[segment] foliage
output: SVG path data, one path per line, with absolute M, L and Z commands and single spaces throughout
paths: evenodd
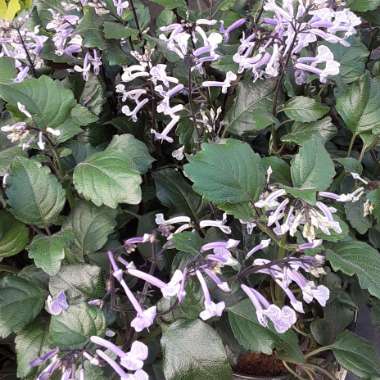
M 109 379 L 230 380 L 233 372 L 241 369 L 241 353 L 253 352 L 281 363 L 300 378 L 334 378 L 330 372 L 337 364 L 363 379 L 380 377 L 379 359 L 371 343 L 350 331 L 355 316 L 371 304 L 374 325 L 379 325 L 380 295 L 380 167 L 380 31 L 380 0 L 348 0 L 345 5 L 329 1 L 226 0 L 209 2 L 207 8 L 199 1 L 138 0 L 44 1 L 0 0 L 0 206 L 0 330 L 1 344 L 0 378 L 100 380 Z

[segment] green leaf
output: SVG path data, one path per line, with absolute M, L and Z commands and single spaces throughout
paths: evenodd
M 131 134 L 124 134 L 122 135 L 115 135 L 106 150 L 107 151 L 113 151 L 118 152 L 124 154 L 125 158 L 130 164 L 132 168 L 138 171 L 142 174 L 144 174 L 150 169 L 151 165 L 155 160 L 151 156 L 146 145 L 141 141 L 137 139 Z
M 20 147 L 16 145 L 5 143 L 6 144 L 1 144 L 0 157 L 0 175 L 3 176 L 9 171 L 9 168 L 13 160 L 17 157 L 22 156 L 26 156 L 26 152 Z M 3 136 L 1 133 L 0 138 L 1 140 Z
M 13 256 L 17 254 L 23 250 L 26 246 L 29 240 L 29 232 L 27 227 L 22 223 L 18 221 L 10 214 L 4 210 L 0 210 L 0 258 Z
M 0 97 L 10 104 L 13 108 L 17 109 L 17 102 L 21 102 L 32 115 L 35 122 L 39 128 L 44 129 L 48 127 L 52 128 L 56 128 L 62 125 L 70 115 L 71 110 L 75 107 L 76 103 L 72 91 L 63 87 L 59 81 L 55 81 L 45 75 L 39 78 L 26 80 L 21 83 L 9 84 L 0 84 Z
M 320 103 L 314 99 L 302 96 L 296 96 L 287 102 L 282 110 L 290 119 L 301 122 L 312 122 L 317 120 L 321 118 L 326 115 L 329 111 L 329 107 Z
M 198 255 L 203 242 L 198 233 L 185 231 L 177 234 L 174 234 L 172 240 L 176 249 L 179 251 L 187 253 L 194 255 Z
M 326 190 L 330 185 L 335 174 L 334 164 L 320 139 L 314 137 L 303 144 L 298 153 L 292 161 L 291 166 L 291 175 L 294 186 L 301 189 L 314 189 L 320 191 Z
M 369 75 L 365 75 L 345 89 L 340 92 L 337 97 L 336 106 L 337 111 L 342 118 L 347 128 L 350 129 L 352 133 L 356 134 L 371 130 L 373 134 L 380 132 L 380 98 L 378 94 L 380 90 L 380 79 L 374 78 L 371 79 Z
M 380 6 L 380 0 L 349 0 L 347 3 L 350 8 L 354 11 L 361 12 L 365 12 L 373 10 Z
M 276 182 L 281 183 L 285 185 L 291 185 L 290 165 L 284 160 L 276 156 L 269 156 L 262 158 L 263 163 L 266 170 L 271 166 L 272 172 L 271 178 Z
M 284 188 L 288 194 L 292 195 L 294 198 L 301 199 L 313 205 L 316 203 L 316 191 L 314 188 L 310 189 L 301 189 L 285 186 L 284 187 Z
M 116 22 L 105 21 L 103 24 L 105 38 L 110 39 L 118 39 L 129 38 L 136 39 L 138 35 L 138 30 L 136 30 Z
M 75 246 L 79 251 L 81 256 L 83 256 L 94 252 L 100 249 L 106 244 L 108 237 L 113 231 L 116 224 L 116 215 L 115 211 L 106 207 L 96 207 L 90 203 L 84 202 L 78 202 L 67 219 L 63 228 L 71 230 L 74 236 L 74 242 Z
M 372 191 L 367 194 L 367 198 L 370 202 L 373 207 L 373 211 L 372 213 L 376 219 L 379 224 L 380 222 L 380 189 L 377 189 Z
M 10 275 L 0 279 L 0 337 L 5 338 L 13 332 L 17 332 L 24 328 L 29 323 L 33 321 L 43 308 L 46 294 L 44 290 L 37 286 L 35 283 L 14 275 Z
M 163 369 L 166 380 L 207 380 L 212 379 L 227 380 L 231 380 L 231 369 L 229 365 L 222 341 L 219 336 L 209 325 L 198 319 L 194 321 L 189 321 L 179 320 L 170 325 L 163 333 L 161 340 L 161 344 L 163 349 Z
M 178 320 L 198 320 L 200 312 L 204 309 L 203 298 L 203 293 L 201 292 L 199 284 L 194 280 L 190 279 L 186 285 L 186 296 L 183 301 L 175 307 L 174 306 L 177 302 L 175 298 L 166 299 L 162 298 L 157 305 L 158 311 L 159 313 L 163 313 L 162 318 L 163 321 L 168 324 L 174 322 Z
M 230 133 L 241 136 L 245 134 L 254 133 L 263 129 L 275 123 L 276 120 L 272 114 L 272 95 L 274 91 L 275 81 L 266 80 L 262 80 L 254 83 L 251 81 L 243 81 L 239 83 L 238 88 L 237 96 L 227 116 L 227 128 Z
M 376 376 L 380 376 L 380 370 L 379 359 L 373 346 L 366 340 L 348 331 L 346 331 L 340 335 L 335 343 L 331 345 L 334 355 L 341 366 L 358 376 L 358 377 L 366 379 L 371 378 Z
M 338 335 L 344 331 L 354 320 L 356 312 L 356 306 L 349 295 L 341 289 L 337 290 L 332 290 L 330 294 L 330 298 L 327 305 L 323 310 L 324 315 L 323 318 L 317 318 L 312 321 L 310 325 L 311 332 L 317 343 L 323 346 L 333 343 Z
M 329 140 L 335 136 L 337 130 L 335 126 L 333 125 L 330 117 L 326 117 L 322 119 L 314 122 L 308 123 L 302 123 L 296 122 L 292 127 L 291 132 L 282 137 L 281 140 L 285 142 L 290 142 L 295 143 L 299 145 L 303 145 L 307 141 L 315 136 L 319 136 L 325 142 Z
M 329 47 L 329 49 L 334 53 L 334 59 L 340 63 L 340 69 L 339 78 L 345 83 L 350 83 L 356 80 L 363 74 L 365 70 L 365 66 L 368 58 L 369 52 L 365 45 L 360 41 L 360 38 L 354 37 L 347 39 L 351 46 L 348 48 L 340 44 L 331 44 L 324 42 L 323 44 Z M 363 2 L 359 0 L 361 3 Z
M 104 334 L 106 326 L 106 322 L 103 312 L 99 308 L 88 306 L 85 302 L 77 305 L 71 305 L 68 309 L 57 316 L 52 316 L 49 328 L 49 337 L 51 344 L 63 349 L 79 349 L 84 347 L 89 342 L 89 338 L 93 335 L 100 336 Z
M 0 57 L 0 83 L 9 83 L 13 81 L 17 75 L 17 71 L 15 67 L 15 60 L 9 57 Z
M 361 163 L 356 159 L 351 157 L 344 157 L 342 158 L 335 158 L 334 160 L 337 162 L 341 165 L 342 165 L 346 173 L 349 173 L 354 172 L 360 174 L 363 172 L 363 167 Z
M 15 339 L 15 345 L 17 356 L 17 376 L 20 378 L 24 378 L 31 375 L 37 371 L 30 367 L 30 362 L 34 359 L 49 351 L 49 347 L 47 339 L 48 333 L 45 322 L 39 320 L 30 324 L 18 333 Z
M 265 172 L 259 155 L 254 152 L 248 144 L 232 139 L 227 139 L 224 143 L 218 144 L 202 144 L 202 150 L 190 159 L 190 163 L 185 166 L 185 173 L 194 183 L 193 188 L 210 201 L 217 203 L 239 203 L 257 200 L 263 189 L 265 181 Z
M 157 197 L 163 205 L 171 209 L 185 214 L 190 216 L 194 219 L 197 219 L 202 207 L 202 200 L 200 196 L 194 192 L 190 184 L 186 181 L 181 173 L 173 169 L 163 169 L 153 173 L 153 177 L 155 182 Z
M 51 174 L 49 168 L 32 159 L 18 157 L 11 163 L 10 174 L 6 190 L 6 194 L 8 198 L 8 202 L 11 207 L 11 211 L 16 218 L 28 224 L 33 224 L 41 226 L 47 226 L 54 221 L 63 208 L 65 203 L 65 194 L 64 190 L 56 177 Z
M 151 1 L 159 5 L 160 5 L 166 9 L 185 8 L 185 10 L 187 6 L 184 0 L 153 0 Z
M 36 266 L 51 276 L 53 276 L 59 272 L 61 265 L 61 263 L 65 256 L 65 252 L 68 248 L 71 238 L 70 234 L 66 231 L 64 232 L 49 236 L 44 236 L 40 235 L 35 237 L 28 249 L 28 256 L 33 259 Z
M 104 294 L 103 281 L 101 275 L 101 268 L 97 266 L 84 264 L 76 264 L 74 265 L 66 265 L 62 267 L 58 274 L 50 278 L 49 285 L 49 291 L 54 296 L 58 294 L 59 292 L 64 291 L 67 297 L 73 302 L 85 301 L 91 299 L 95 299 L 100 297 Z
M 88 48 L 96 48 L 102 50 L 106 48 L 106 46 L 103 34 L 101 30 L 102 22 L 102 18 L 96 14 L 94 8 L 88 6 L 84 6 L 83 11 L 84 15 L 79 24 L 76 30 L 82 37 L 84 46 Z
M 348 202 L 344 205 L 346 217 L 350 224 L 359 234 L 363 235 L 368 232 L 368 228 L 372 227 L 372 222 L 369 218 L 364 216 L 364 201 L 363 197 L 355 202 Z
M 124 153 L 110 149 L 92 155 L 85 161 L 77 165 L 74 171 L 73 180 L 76 189 L 85 199 L 90 200 L 97 206 L 105 205 L 112 208 L 116 208 L 119 203 L 138 204 L 141 200 L 141 192 L 140 185 L 142 181 L 141 177 L 137 171 L 133 168 L 128 158 L 126 158 Z
M 345 241 L 334 244 L 330 244 L 328 247 L 330 248 L 327 254 L 327 258 L 335 271 L 341 271 L 350 276 L 355 275 L 357 276 L 362 289 L 367 289 L 369 293 L 378 298 L 380 298 L 380 279 L 378 275 L 380 268 L 380 257 L 379 252 L 366 243 L 359 241 Z
M 88 79 L 85 83 L 80 99 L 80 104 L 86 107 L 85 110 L 89 110 L 91 112 L 95 115 L 99 115 L 101 113 L 103 105 L 106 100 L 103 86 L 98 76 L 91 74 Z M 89 121 L 93 123 L 92 119 Z M 74 117 L 77 115 L 74 113 Z M 93 120 L 96 121 L 96 118 Z
M 283 334 L 279 334 L 272 328 L 262 326 L 258 322 L 254 308 L 248 299 L 246 299 L 228 309 L 228 319 L 233 333 L 238 342 L 247 350 L 255 352 L 259 352 L 270 355 L 274 349 L 279 357 L 283 360 L 298 363 L 305 362 L 298 342 L 297 336 L 293 331 L 289 331 Z

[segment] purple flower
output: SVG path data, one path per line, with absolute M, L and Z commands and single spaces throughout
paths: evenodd
M 225 94 L 226 94 L 228 89 L 231 85 L 232 82 L 236 81 L 237 77 L 236 74 L 231 71 L 228 71 L 226 74 L 225 80 L 223 82 L 213 81 L 206 81 L 202 83 L 202 86 L 205 87 L 221 87 L 222 89 L 222 93 Z
M 53 348 L 55 349 L 49 351 L 37 358 L 31 361 L 30 364 L 31 367 L 37 367 L 54 357 L 59 351 L 59 349 L 57 348 Z
M 247 259 L 249 259 L 252 255 L 258 251 L 266 248 L 270 245 L 271 239 L 263 239 L 259 244 L 254 247 L 247 253 L 246 258 Z
M 247 295 L 256 309 L 256 314 L 259 322 L 262 326 L 267 327 L 268 323 L 268 319 L 271 320 L 275 329 L 279 333 L 284 333 L 288 330 L 295 324 L 297 319 L 296 314 L 294 310 L 288 306 L 285 306 L 281 308 L 273 304 L 270 304 L 259 292 L 254 289 L 242 284 L 241 287 L 242 289 Z
M 181 288 L 181 285 L 184 280 L 183 273 L 177 269 L 174 273 L 170 281 L 166 283 L 159 279 L 154 276 L 139 270 L 130 267 L 127 271 L 130 275 L 141 279 L 160 289 L 164 298 L 168 299 L 174 296 L 178 296 L 179 292 Z
M 213 250 L 213 254 L 207 255 L 207 259 L 217 264 L 223 266 L 225 265 L 230 266 L 235 266 L 238 262 L 232 255 L 229 249 L 236 247 L 240 242 L 236 240 L 230 239 L 227 241 L 219 241 L 205 244 L 201 248 L 201 253 L 205 252 L 209 250 Z
M 116 11 L 117 15 L 121 17 L 123 15 L 124 9 L 127 9 L 129 5 L 129 3 L 128 1 L 118 0 L 113 0 L 113 3 L 116 8 Z
M 51 295 L 48 296 L 46 302 L 46 308 L 48 312 L 52 315 L 60 315 L 63 311 L 67 310 L 69 306 L 64 291 L 62 291 L 58 293 L 56 297 L 52 298 Z
M 223 33 L 225 42 L 228 42 L 230 33 L 239 28 L 245 24 L 247 20 L 244 18 L 242 18 L 235 21 L 230 25 L 226 28 L 224 28 L 224 23 L 222 20 L 221 23 L 220 32 Z
M 216 284 L 218 288 L 225 292 L 230 292 L 231 290 L 227 282 L 221 280 L 214 271 L 207 268 L 204 268 L 203 270 L 212 281 Z
M 144 235 L 140 237 L 136 237 L 130 238 L 124 241 L 124 249 L 125 247 L 127 253 L 132 253 L 136 248 L 138 244 L 141 244 L 154 241 L 154 236 L 150 234 L 144 234 Z
M 102 338 L 96 336 L 92 336 L 91 339 L 92 342 L 109 350 L 113 353 L 120 358 L 120 364 L 125 368 L 130 371 L 134 371 L 141 370 L 144 364 L 144 360 L 146 360 L 148 356 L 148 349 L 146 345 L 138 341 L 134 341 L 129 352 L 125 352 L 117 346 L 111 342 Z
M 202 311 L 199 315 L 202 320 L 207 320 L 214 317 L 218 316 L 219 317 L 221 316 L 225 308 L 225 304 L 224 302 L 214 303 L 211 299 L 211 298 L 206 282 L 204 278 L 199 270 L 197 270 L 196 275 L 200 283 L 204 297 L 204 304 L 205 310 Z
M 154 322 L 157 312 L 156 306 L 153 306 L 145 310 L 142 307 L 139 302 L 134 295 L 125 282 L 123 278 L 123 272 L 118 266 L 113 256 L 112 252 L 108 251 L 108 257 L 110 261 L 111 265 L 113 269 L 113 276 L 118 280 L 124 291 L 129 300 L 134 308 L 137 314 L 135 318 L 131 322 L 131 326 L 138 332 L 139 332 L 151 326 Z

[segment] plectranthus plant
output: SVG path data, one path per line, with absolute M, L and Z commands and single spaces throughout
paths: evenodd
M 359 322 L 363 315 L 373 337 L 380 321 L 380 170 L 379 166 L 380 122 L 380 0 L 252 0 L 195 1 L 175 0 L 13 1 L 0 0 L 0 333 L 1 341 L 0 378 L 36 380 L 141 380 L 315 379 L 344 379 L 347 371 L 363 379 L 380 378 L 379 360 L 374 345 L 362 337 Z

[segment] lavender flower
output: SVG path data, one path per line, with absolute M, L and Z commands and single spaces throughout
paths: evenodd
M 231 248 L 235 248 L 240 242 L 236 240 L 230 239 L 227 241 L 219 241 L 205 244 L 201 248 L 201 253 L 205 252 L 209 250 L 213 250 L 213 254 L 206 255 L 206 258 L 217 265 L 222 266 L 234 266 L 239 263 L 234 259 L 230 251 Z
M 230 227 L 225 225 L 227 221 L 227 215 L 228 214 L 224 213 L 222 219 L 223 220 L 203 220 L 199 222 L 199 224 L 200 228 L 215 227 L 219 229 L 224 233 L 227 234 L 231 234 L 231 229 Z
M 174 273 L 170 281 L 166 283 L 159 279 L 154 276 L 139 270 L 133 268 L 132 266 L 127 269 L 128 274 L 141 279 L 160 289 L 162 293 L 163 297 L 168 299 L 174 296 L 178 295 L 181 288 L 181 285 L 184 280 L 182 271 L 177 269 Z
M 224 42 L 228 42 L 230 34 L 231 33 L 235 30 L 239 28 L 244 25 L 247 21 L 245 18 L 242 18 L 235 21 L 230 25 L 226 28 L 224 28 L 224 23 L 222 20 L 221 23 L 220 32 L 223 34 L 224 38 Z
M 207 320 L 216 316 L 220 317 L 222 314 L 225 308 L 225 304 L 224 302 L 214 303 L 211 299 L 210 293 L 207 286 L 206 282 L 203 276 L 199 270 L 197 270 L 196 275 L 201 286 L 203 294 L 204 294 L 204 304 L 205 310 L 202 311 L 199 315 L 202 320 Z
M 129 352 L 125 352 L 117 346 L 111 342 L 97 336 L 93 336 L 89 339 L 94 343 L 107 349 L 117 356 L 120 361 L 121 366 L 130 371 L 139 371 L 138 376 L 143 375 L 147 376 L 146 373 L 142 370 L 144 363 L 148 356 L 148 349 L 146 345 L 141 342 L 137 341 L 132 343 L 131 348 Z M 107 354 L 107 358 L 103 355 L 99 355 L 99 353 L 104 351 L 96 350 L 97 354 L 109 364 L 112 366 L 115 371 L 119 374 L 125 373 L 123 369 L 119 366 L 115 360 L 110 359 Z
M 52 315 L 60 315 L 63 311 L 67 310 L 69 306 L 66 299 L 65 293 L 66 292 L 62 291 L 58 293 L 56 297 L 52 298 L 51 295 L 48 296 L 46 302 L 46 310 Z
M 246 258 L 247 259 L 249 259 L 252 255 L 258 251 L 266 248 L 270 245 L 271 239 L 263 239 L 259 244 L 254 247 L 247 253 Z
M 231 83 L 237 79 L 237 75 L 230 71 L 229 70 L 226 74 L 226 77 L 224 81 L 223 82 L 213 81 L 206 81 L 202 83 L 202 86 L 205 87 L 221 87 L 222 89 L 222 93 L 225 94 L 226 94 L 228 89 L 231 85 Z
M 137 332 L 139 332 L 149 327 L 153 324 L 156 317 L 157 311 L 156 306 L 153 306 L 145 310 L 142 307 L 139 302 L 136 298 L 123 279 L 123 275 L 122 271 L 118 266 L 113 256 L 112 252 L 108 251 L 108 257 L 110 261 L 113 271 L 113 275 L 118 281 L 123 288 L 126 295 L 131 303 L 137 314 L 135 318 L 132 320 L 131 325 Z
M 256 310 L 257 319 L 262 326 L 267 327 L 268 325 L 268 320 L 271 320 L 275 329 L 279 333 L 284 333 L 288 330 L 295 324 L 297 319 L 296 314 L 293 309 L 287 306 L 280 308 L 274 304 L 270 304 L 259 292 L 254 289 L 242 284 L 241 288 L 247 295 L 251 301 L 254 306 Z

